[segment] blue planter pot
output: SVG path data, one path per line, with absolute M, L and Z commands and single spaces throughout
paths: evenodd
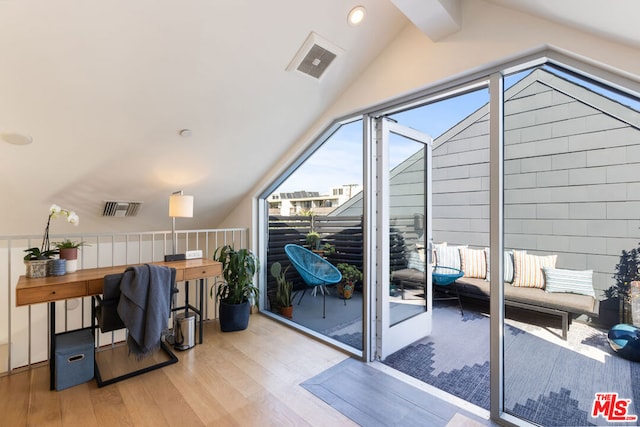
M 221 301 L 219 309 L 219 320 L 222 333 L 223 332 L 229 332 L 243 330 L 247 328 L 250 314 L 250 303 L 248 302 L 241 304 L 228 304 Z

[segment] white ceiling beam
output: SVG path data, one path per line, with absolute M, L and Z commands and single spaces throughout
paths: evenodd
M 460 0 L 392 0 L 393 4 L 418 28 L 433 41 L 437 41 L 460 30 Z

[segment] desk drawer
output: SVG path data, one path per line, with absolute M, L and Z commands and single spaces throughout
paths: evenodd
M 221 266 L 217 265 L 211 265 L 209 266 L 204 266 L 194 267 L 188 268 L 184 270 L 184 276 L 183 280 L 189 280 L 201 278 L 212 277 L 221 274 Z
M 184 277 L 184 271 L 180 269 L 181 270 L 176 270 L 176 282 L 181 282 L 185 280 Z
M 36 287 L 28 289 L 21 289 L 17 296 L 16 306 L 61 300 L 78 297 L 83 297 L 87 295 L 87 283 L 83 280 L 82 282 L 68 283 L 56 285 L 44 286 Z

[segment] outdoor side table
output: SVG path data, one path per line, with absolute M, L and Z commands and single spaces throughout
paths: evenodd
M 464 275 L 463 271 L 457 268 L 441 266 L 434 266 L 432 274 L 432 282 L 437 286 L 445 287 L 453 284 L 456 280 Z M 453 300 L 457 298 L 461 312 L 461 315 L 464 315 L 463 309 L 457 287 L 453 286 L 456 296 L 433 298 L 433 300 Z M 449 292 L 445 291 L 443 292 L 447 293 Z

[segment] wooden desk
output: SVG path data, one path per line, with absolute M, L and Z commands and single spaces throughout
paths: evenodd
M 50 348 L 49 354 L 50 376 L 50 389 L 54 390 L 55 356 L 55 301 L 92 296 L 101 294 L 103 289 L 103 280 L 105 275 L 120 273 L 132 265 L 117 266 L 79 270 L 75 272 L 61 276 L 50 276 L 42 278 L 29 278 L 20 275 L 16 289 L 16 306 L 23 306 L 42 303 L 50 303 Z M 200 279 L 200 300 L 199 309 L 188 303 L 188 282 L 185 288 L 185 295 L 186 305 L 173 310 L 192 308 L 199 316 L 199 342 L 202 343 L 202 317 L 204 293 L 204 278 L 222 275 L 222 264 L 216 261 L 205 259 L 194 259 L 190 260 L 151 263 L 157 265 L 170 267 L 176 269 L 176 282 Z
M 22 306 L 97 295 L 102 293 L 104 275 L 122 273 L 129 265 L 117 266 L 79 270 L 75 272 L 61 276 L 50 276 L 42 278 L 29 278 L 20 275 L 16 289 L 16 306 Z M 222 271 L 221 264 L 215 261 L 206 259 L 193 259 L 191 260 L 152 263 L 156 265 L 166 266 L 176 269 L 176 282 L 200 279 L 221 275 Z

